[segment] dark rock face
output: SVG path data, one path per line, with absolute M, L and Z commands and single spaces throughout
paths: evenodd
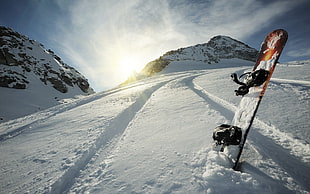
M 3 87 L 19 89 L 26 89 L 31 82 L 37 80 L 41 81 L 46 85 L 50 85 L 55 89 L 62 93 L 67 93 L 69 87 L 78 87 L 83 93 L 88 94 L 94 93 L 93 89 L 90 86 L 87 79 L 76 70 L 63 62 L 60 57 L 55 54 L 52 50 L 46 50 L 43 45 L 25 36 L 13 31 L 12 29 L 0 26 L 0 87 Z
M 211 39 L 206 45 L 208 47 L 214 48 L 214 53 L 216 53 L 219 58 L 226 59 L 233 58 L 237 58 L 241 59 L 255 62 L 258 52 L 256 49 L 252 48 L 245 44 L 239 41 L 226 36 L 216 36 Z

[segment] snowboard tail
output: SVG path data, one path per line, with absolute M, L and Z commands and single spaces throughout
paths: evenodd
M 238 164 L 248 135 L 258 109 L 272 75 L 288 37 L 286 30 L 278 29 L 268 34 L 263 42 L 255 64 L 251 72 L 245 73 L 238 78 L 236 74 L 232 74 L 233 81 L 240 85 L 241 85 L 235 92 L 237 96 L 242 96 L 242 98 L 235 114 L 231 125 L 226 125 L 224 124 L 214 129 L 213 137 L 217 145 L 222 145 L 221 151 L 224 151 L 225 148 L 229 148 L 225 152 L 234 162 L 233 170 L 238 170 Z M 247 76 L 242 81 L 238 80 L 245 75 Z

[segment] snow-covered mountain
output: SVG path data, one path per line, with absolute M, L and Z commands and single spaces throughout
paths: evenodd
M 176 50 L 169 51 L 164 54 L 157 59 L 148 63 L 139 73 L 133 73 L 123 85 L 127 84 L 140 79 L 151 76 L 155 74 L 164 70 L 166 73 L 170 72 L 199 69 L 203 69 L 208 68 L 212 65 L 218 68 L 222 64 L 221 61 L 227 59 L 239 59 L 254 62 L 258 53 L 256 49 L 252 48 L 246 44 L 227 36 L 223 36 L 219 35 L 212 38 L 206 43 L 188 47 L 184 48 L 180 48 Z M 175 62 L 179 62 L 183 60 L 183 63 L 178 63 L 177 67 L 174 66 Z M 187 65 L 190 63 L 192 65 Z
M 65 98 L 72 98 L 77 95 L 87 95 L 95 92 L 93 90 L 89 85 L 88 80 L 76 70 L 63 62 L 53 51 L 45 49 L 43 45 L 34 40 L 30 40 L 29 38 L 14 31 L 12 29 L 0 26 L 0 90 L 1 94 L 0 101 L 1 111 L 0 116 L 2 120 L 7 120 L 33 113 L 39 110 L 59 104 L 59 101 Z
M 258 51 L 255 49 L 239 41 L 234 39 L 227 36 L 215 36 L 206 43 L 170 51 L 166 53 L 158 59 L 147 64 L 141 73 L 148 75 L 148 76 L 161 71 L 173 61 L 189 61 L 202 62 L 205 64 L 215 64 L 219 63 L 222 59 L 240 59 L 250 61 L 255 61 Z

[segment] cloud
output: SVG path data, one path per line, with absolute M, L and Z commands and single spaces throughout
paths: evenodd
M 241 0 L 218 0 L 207 3 L 203 3 L 204 1 L 189 6 L 183 3 L 183 7 L 176 5 L 175 10 L 180 10 L 177 17 L 179 21 L 182 21 L 182 25 L 178 25 L 179 29 L 178 30 L 183 32 L 186 34 L 197 33 L 196 39 L 200 40 L 211 35 L 216 35 L 225 33 L 227 35 L 242 39 L 250 36 L 261 29 L 271 24 L 275 19 L 284 14 L 291 9 L 303 1 L 277 1 L 265 2 L 254 0 L 249 0 L 245 1 Z
M 250 36 L 264 26 L 268 26 L 275 18 L 285 13 L 300 1 L 290 1 L 290 0 L 266 2 L 254 0 L 219 0 L 213 1 L 195 0 L 160 0 L 156 1 L 150 0 L 121 0 L 117 1 L 103 0 L 95 0 L 91 1 L 83 0 L 78 0 L 71 4 L 57 1 L 58 5 L 68 12 L 69 18 L 60 18 L 58 22 L 58 32 L 54 34 L 54 40 L 61 40 L 60 45 L 62 51 L 78 69 L 90 79 L 98 90 L 109 88 L 115 86 L 127 78 L 120 75 L 120 62 L 129 56 L 133 56 L 137 61 L 137 67 L 141 69 L 146 63 L 157 58 L 161 55 L 170 50 L 199 43 L 207 42 L 212 36 L 220 34 L 231 36 L 242 40 Z
M 310 57 L 310 48 L 301 48 L 303 49 L 292 50 L 287 52 L 287 55 L 291 57 Z

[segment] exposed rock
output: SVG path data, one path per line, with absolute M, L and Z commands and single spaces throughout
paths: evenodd
M 37 81 L 41 81 L 46 85 L 51 84 L 53 88 L 62 93 L 68 92 L 70 86 L 72 88 L 76 87 L 80 88 L 81 92 L 87 94 L 95 93 L 90 86 L 86 78 L 79 73 L 78 71 L 64 63 L 59 56 L 58 56 L 51 50 L 46 50 L 43 45 L 25 36 L 13 31 L 12 29 L 0 26 L 0 87 L 3 87 L 19 89 L 26 89 L 30 83 L 29 77 L 37 77 Z

